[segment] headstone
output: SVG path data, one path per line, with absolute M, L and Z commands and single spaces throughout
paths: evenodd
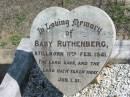
M 72 95 L 86 87 L 99 73 L 102 69 L 104 65 L 107 61 L 109 57 L 112 50 L 113 45 L 114 45 L 116 34 L 114 25 L 112 21 L 108 15 L 105 12 L 98 8 L 90 6 L 82 6 L 77 8 L 76 8 L 71 11 L 69 11 L 66 9 L 58 7 L 51 7 L 44 10 L 38 14 L 33 23 L 31 30 L 31 39 L 33 51 L 34 56 L 37 62 L 37 63 L 44 74 L 53 85 L 62 92 L 67 95 Z

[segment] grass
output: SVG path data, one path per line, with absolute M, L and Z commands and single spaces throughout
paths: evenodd
M 22 23 L 23 23 L 26 18 L 26 15 L 24 14 L 17 14 L 15 18 L 16 20 L 15 21 L 17 26 L 18 26 Z
M 64 3 L 67 4 L 71 4 L 72 2 L 72 0 L 64 0 Z
M 14 34 L 10 36 L 9 40 L 10 40 L 12 45 L 18 45 L 20 42 L 21 38 L 22 37 L 16 34 Z

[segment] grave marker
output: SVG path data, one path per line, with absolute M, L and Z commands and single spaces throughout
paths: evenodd
M 33 53 L 38 65 L 44 74 L 52 84 L 62 92 L 67 95 L 72 95 L 79 91 L 89 84 L 99 73 L 108 59 L 115 41 L 116 34 L 114 25 L 112 21 L 108 15 L 105 12 L 98 8 L 90 6 L 82 6 L 77 8 L 76 8 L 71 11 L 69 11 L 66 9 L 58 7 L 51 7 L 44 10 L 38 14 L 33 23 L 31 30 L 31 35 L 30 33 L 32 43 Z

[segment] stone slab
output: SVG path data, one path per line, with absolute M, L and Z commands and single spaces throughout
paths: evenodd
M 111 53 L 112 47 L 113 47 L 115 42 L 116 36 L 115 28 L 113 23 L 109 16 L 102 10 L 98 8 L 90 6 L 83 6 L 76 8 L 71 11 L 69 11 L 66 9 L 58 7 L 51 7 L 44 10 L 38 14 L 33 23 L 31 30 L 31 36 L 32 48 L 34 56 L 40 68 L 51 83 L 62 92 L 66 94 L 67 95 L 72 95 L 78 91 L 82 89 L 92 81 L 99 73 L 107 61 Z

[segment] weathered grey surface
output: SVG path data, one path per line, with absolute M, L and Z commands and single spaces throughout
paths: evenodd
M 99 73 L 108 59 L 110 55 L 113 46 L 115 42 L 115 38 L 116 34 L 114 25 L 112 21 L 108 15 L 103 11 L 98 8 L 90 6 L 83 6 L 76 8 L 70 12 L 66 9 L 58 7 L 53 7 L 45 9 L 45 10 L 38 14 L 33 23 L 31 30 L 31 40 L 33 48 L 33 53 L 38 65 L 45 75 L 54 86 L 67 95 L 71 95 L 82 89 L 92 81 Z
M 112 63 L 118 64 L 118 63 L 122 64 L 120 63 L 126 63 L 124 64 L 129 63 L 130 63 L 130 40 L 116 40 L 114 47 L 112 51 L 112 53 L 110 57 L 109 62 Z

